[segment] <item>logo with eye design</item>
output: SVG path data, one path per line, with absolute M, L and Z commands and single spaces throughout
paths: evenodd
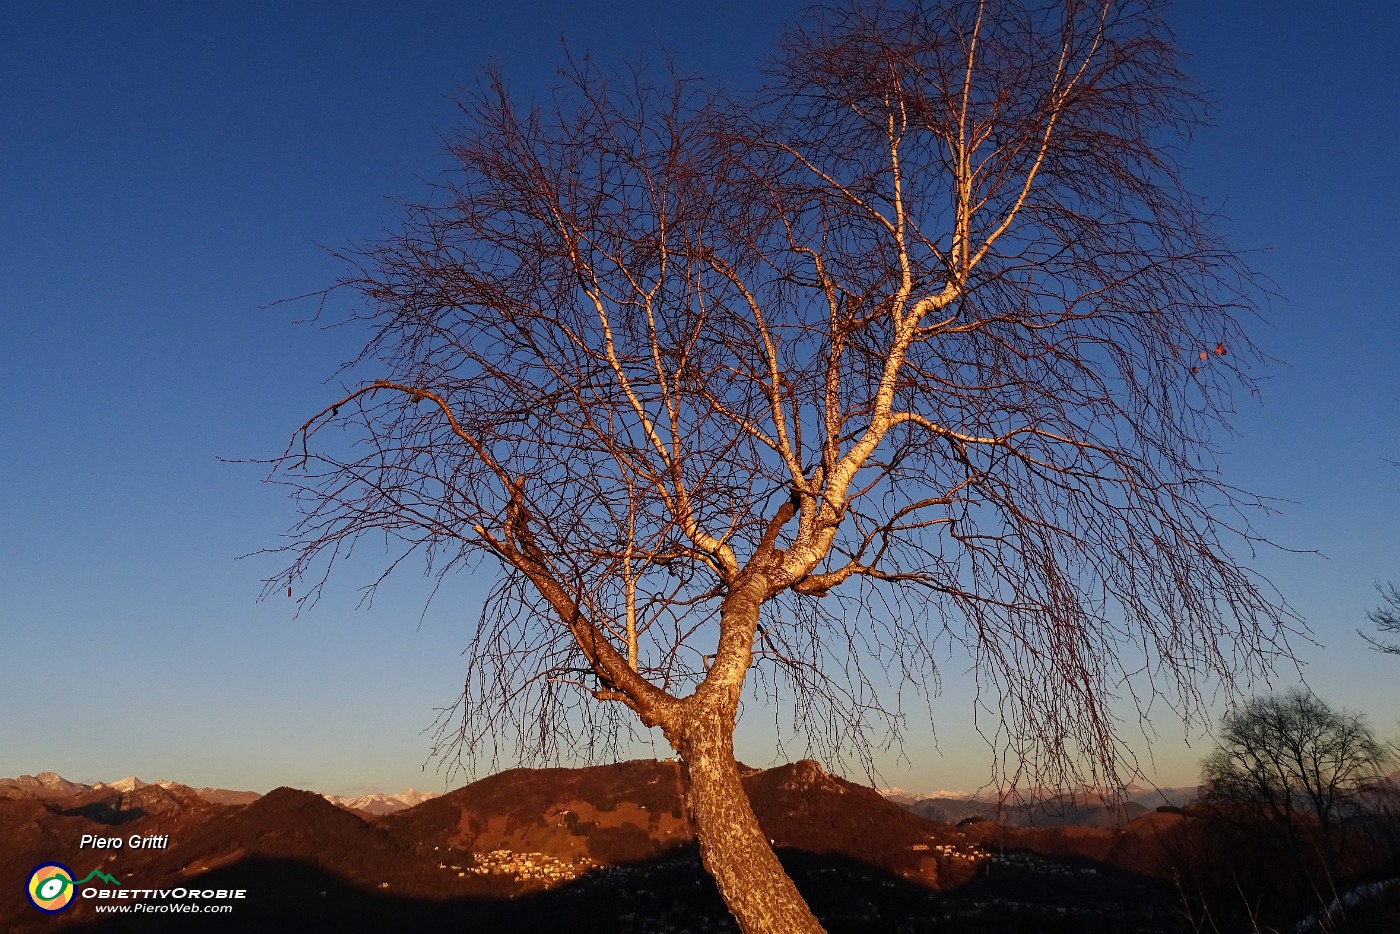
M 72 905 L 75 895 L 75 888 L 72 871 L 66 866 L 56 863 L 45 863 L 35 868 L 28 878 L 27 887 L 28 898 L 35 908 L 43 912 L 54 914 L 62 912 Z
M 31 904 L 39 911 L 51 914 L 63 912 L 71 906 L 75 898 L 77 887 L 96 877 L 111 885 L 121 885 L 115 878 L 95 869 L 82 880 L 75 882 L 72 871 L 65 865 L 58 863 L 45 863 L 36 867 L 28 877 L 26 891 Z

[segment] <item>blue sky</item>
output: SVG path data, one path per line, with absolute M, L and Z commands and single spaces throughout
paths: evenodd
M 445 164 L 438 135 L 458 125 L 451 97 L 496 59 L 522 99 L 549 87 L 562 36 L 606 63 L 669 45 L 683 68 L 744 81 L 797 3 L 656 4 L 335 3 L 4 3 L 0 7 L 0 381 L 0 776 L 50 769 L 80 781 L 132 775 L 263 791 L 284 783 L 336 792 L 443 787 L 428 755 L 434 710 L 453 702 L 484 580 L 456 580 L 423 615 L 424 580 L 402 574 L 369 609 L 357 609 L 356 576 L 343 574 L 317 609 L 294 619 L 290 600 L 256 601 L 272 560 L 236 557 L 273 543 L 292 518 L 289 502 L 252 467 L 219 460 L 276 454 L 292 428 L 331 397 L 334 367 L 357 347 L 359 335 L 293 324 L 308 308 L 270 303 L 327 285 L 341 270 L 321 248 L 373 239 Z M 1170 12 L 1192 71 L 1220 102 L 1185 158 L 1194 187 L 1221 205 L 1234 243 L 1264 249 L 1254 261 L 1280 296 L 1252 336 L 1282 362 L 1264 379 L 1262 401 L 1244 400 L 1223 462 L 1229 482 L 1282 500 L 1260 529 L 1289 548 L 1323 553 L 1262 552 L 1254 562 L 1311 625 L 1318 645 L 1297 645 L 1309 683 L 1330 703 L 1366 712 L 1384 735 L 1400 733 L 1400 660 L 1369 651 L 1357 634 L 1377 581 L 1400 576 L 1400 440 L 1394 384 L 1400 343 L 1393 284 L 1400 196 L 1392 165 L 1400 143 L 1400 87 L 1391 58 L 1400 15 L 1389 4 L 1272 2 L 1189 2 Z M 969 679 L 953 668 L 935 705 L 939 750 L 915 733 L 907 764 L 886 762 L 885 779 L 915 789 L 978 787 L 988 775 L 988 750 L 970 731 Z M 1162 784 L 1190 784 L 1210 741 L 1162 714 L 1154 770 Z M 774 755 L 761 730 L 744 728 L 739 755 L 760 766 Z

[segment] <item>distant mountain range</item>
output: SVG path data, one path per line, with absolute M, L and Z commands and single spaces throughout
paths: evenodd
M 926 819 L 952 824 L 971 819 L 991 820 L 1011 826 L 1082 826 L 1109 827 L 1163 806 L 1182 807 L 1197 799 L 1198 787 L 1154 788 L 1128 784 L 1117 797 L 1090 790 L 1000 800 L 993 792 L 973 795 L 958 791 L 912 792 L 899 788 L 886 788 L 879 792 L 885 799 Z M 90 785 L 68 780 L 52 771 L 0 779 L 0 798 L 30 796 L 48 799 L 72 797 L 95 791 L 127 793 L 152 786 L 175 792 L 186 792 L 216 805 L 246 805 L 261 797 L 260 793 L 207 787 L 194 788 L 171 780 L 144 781 L 135 776 Z M 373 817 L 396 813 L 435 798 L 438 794 L 410 789 L 394 796 L 377 793 L 354 796 L 321 794 L 330 804 Z
M 210 803 L 222 805 L 246 805 L 261 797 L 260 793 L 205 787 L 195 788 L 168 780 L 149 782 L 130 776 L 111 782 L 98 782 L 91 785 L 68 780 L 53 772 L 46 771 L 33 775 L 22 775 L 16 778 L 0 778 L 0 798 L 31 797 L 43 799 L 58 799 L 74 797 L 94 792 L 115 792 L 128 794 L 151 786 L 179 793 L 187 793 Z M 342 808 L 376 816 L 400 811 L 436 797 L 434 793 L 422 792 L 410 789 L 398 795 L 375 793 L 351 797 L 322 794 L 326 800 Z
M 0 781 L 0 891 L 21 892 L 32 867 L 55 860 L 85 875 L 98 869 L 115 881 L 93 890 L 246 890 L 224 930 L 386 931 L 455 929 L 503 932 L 733 931 L 732 922 L 703 868 L 678 763 L 642 760 L 576 769 L 511 769 L 436 797 L 416 793 L 339 799 L 286 787 L 260 794 L 130 778 L 87 786 L 48 772 Z M 743 769 L 743 786 L 766 837 L 828 928 L 854 932 L 972 929 L 988 934 L 1044 930 L 1175 931 L 1177 894 L 1164 867 L 1164 842 L 1190 818 L 1180 813 L 1147 813 L 1110 829 L 1092 826 L 1020 827 L 984 819 L 959 827 L 925 818 L 865 786 L 831 775 L 813 761 L 803 761 L 764 770 Z M 195 923 L 148 926 L 97 911 L 102 899 L 95 893 L 58 917 L 43 916 L 20 899 L 0 899 L 0 929 L 9 934 L 104 934 L 134 930 L 205 930 Z M 84 839 L 159 841 L 157 846 L 80 846 Z M 923 798 L 945 808 L 967 799 Z
M 422 803 L 439 796 L 437 794 L 410 789 L 400 794 L 391 796 L 378 793 L 374 793 L 353 797 L 330 795 L 323 795 L 328 801 L 341 807 L 376 815 L 393 813 Z
M 899 788 L 889 788 L 880 792 L 886 799 L 926 819 L 952 824 L 976 820 L 989 820 L 1005 826 L 1026 827 L 1113 827 L 1160 808 L 1182 808 L 1195 801 L 1199 794 L 1199 787 L 1153 788 L 1132 784 L 1113 794 L 1094 789 L 1082 789 L 1075 792 L 1051 792 L 1005 796 L 990 793 L 971 795 L 959 792 L 939 792 L 928 795 L 915 794 Z

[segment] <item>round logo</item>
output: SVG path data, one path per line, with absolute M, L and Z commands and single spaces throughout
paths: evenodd
M 72 871 L 67 867 L 57 863 L 45 863 L 35 868 L 28 878 L 27 889 L 28 898 L 35 908 L 46 913 L 56 914 L 67 909 L 74 902 L 75 890 Z

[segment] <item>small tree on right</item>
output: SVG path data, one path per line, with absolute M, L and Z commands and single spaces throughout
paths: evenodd
M 1335 879 L 1343 833 L 1350 818 L 1365 812 L 1365 801 L 1381 781 L 1392 756 L 1359 714 L 1334 709 L 1307 690 L 1295 689 L 1281 695 L 1254 698 L 1222 718 L 1218 748 L 1203 762 L 1204 803 L 1276 831 L 1278 841 L 1302 859 L 1315 848 L 1329 874 Z
M 1394 635 L 1400 635 L 1400 590 L 1394 582 L 1384 584 L 1377 583 L 1376 588 L 1382 599 L 1382 605 L 1366 613 L 1367 619 L 1374 624 L 1379 632 Z M 1378 639 L 1364 633 L 1360 633 L 1376 650 L 1392 654 L 1400 655 L 1400 643 Z M 1396 466 L 1400 466 L 1400 462 L 1390 462 Z
M 1392 582 L 1384 585 L 1377 584 L 1377 589 L 1382 597 L 1382 605 L 1366 614 L 1368 620 L 1375 624 L 1377 630 L 1383 633 L 1400 634 L 1400 589 Z M 1383 652 L 1400 655 L 1400 644 L 1384 641 L 1362 633 L 1363 637 L 1376 649 Z

